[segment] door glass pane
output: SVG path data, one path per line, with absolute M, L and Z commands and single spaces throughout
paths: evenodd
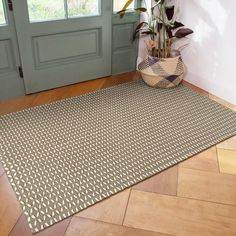
M 124 6 L 127 1 L 128 0 L 113 0 L 113 11 L 116 12 L 120 11 Z M 129 8 L 130 9 L 134 9 L 134 4 L 135 0 L 129 5 L 128 9 Z
M 68 6 L 68 16 L 71 17 L 79 17 L 86 16 L 99 15 L 100 11 L 100 0 L 67 0 Z
M 3 4 L 2 0 L 0 0 L 0 25 L 5 25 L 6 23 L 5 15 L 4 10 Z
M 61 19 L 65 18 L 64 1 L 65 0 L 28 0 L 28 5 L 29 17 L 31 22 L 44 21 L 54 20 Z

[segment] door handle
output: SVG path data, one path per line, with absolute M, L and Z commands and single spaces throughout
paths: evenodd
M 8 0 L 8 5 L 9 11 L 13 11 L 13 5 L 12 0 Z

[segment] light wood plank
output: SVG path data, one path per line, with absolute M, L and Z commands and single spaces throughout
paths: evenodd
M 177 185 L 178 167 L 176 166 L 173 167 L 163 171 L 160 173 L 146 180 L 145 180 L 131 188 L 135 189 L 149 192 L 153 192 L 163 194 L 171 195 L 176 196 L 177 192 Z
M 38 233 L 34 234 L 32 234 L 25 216 L 23 213 L 15 226 L 9 235 L 10 236 L 64 236 L 66 230 L 70 222 L 71 218 L 68 218 L 43 230 Z
M 8 235 L 16 223 L 22 212 L 20 205 L 16 198 L 15 194 L 6 176 L 6 174 L 5 174 L 0 177 L 0 235 L 3 236 L 8 236 Z
M 154 231 L 181 236 L 229 236 L 236 235 L 236 207 L 201 201 L 170 196 L 144 192 L 135 190 L 132 190 L 128 207 L 124 222 L 124 225 L 130 227 L 141 228 L 141 229 Z
M 91 92 L 102 88 L 105 78 L 101 78 L 103 79 L 99 79 L 90 81 L 83 82 L 73 85 L 71 85 L 50 90 L 41 92 L 34 94 L 34 97 L 31 102 L 31 106 L 36 106 L 44 104 L 47 104 L 56 101 L 72 97 Z
M 36 96 L 34 95 L 27 95 L 29 96 L 25 96 L 14 99 L 2 101 L 0 101 L 0 115 L 4 115 L 9 113 L 17 111 L 31 107 L 31 105 L 32 99 Z
M 218 158 L 219 162 L 220 170 L 221 173 L 232 174 L 236 175 L 236 151 L 222 149 L 218 149 Z
M 105 88 L 127 82 L 137 80 L 141 78 L 140 74 L 137 72 L 130 72 L 132 73 L 128 72 L 130 73 L 126 73 L 110 77 L 108 79 L 104 80 L 103 88 Z
M 95 221 L 90 220 L 77 217 L 73 217 L 73 218 L 66 232 L 65 236 L 169 236 L 165 234 L 164 234 L 147 231 L 143 230 L 130 228 L 101 222 Z
M 179 164 L 180 167 L 187 168 L 202 170 L 217 172 L 219 172 L 219 168 L 218 164 L 216 147 L 212 147 L 212 148 L 206 150 L 194 156 Z
M 184 168 L 179 168 L 178 183 L 178 189 L 177 196 L 185 197 L 189 198 L 215 202 L 226 204 L 231 204 L 236 205 L 236 176 L 224 174 L 202 171 Z
M 230 150 L 235 150 L 236 152 L 236 136 L 235 136 L 231 138 L 226 140 L 227 141 L 221 142 L 221 143 L 217 145 L 217 148 L 227 149 Z
M 119 224 L 121 225 L 123 221 L 124 216 L 130 192 L 130 188 L 117 194 L 90 207 L 78 213 L 76 216 L 79 216 L 92 219 L 106 222 L 110 223 Z
M 45 104 L 56 101 L 62 99 L 71 97 L 76 96 L 94 91 L 99 89 L 108 87 L 127 82 L 138 79 L 139 77 L 138 72 L 130 72 L 124 74 L 87 81 L 71 85 L 66 86 L 45 91 L 8 100 L 0 101 L 0 115 L 2 115 L 17 111 L 31 107 L 39 105 Z

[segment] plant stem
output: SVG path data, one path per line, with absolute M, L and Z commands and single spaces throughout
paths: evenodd
M 159 27 L 158 38 L 158 57 L 161 57 L 161 30 Z M 159 12 L 161 15 L 161 10 L 159 5 L 158 8 Z M 159 17 L 160 19 L 160 16 Z M 158 22 L 159 24 L 159 21 Z
M 162 51 L 162 57 L 165 57 L 165 23 L 163 23 L 163 30 L 162 29 L 163 39 L 162 37 L 163 42 L 162 43 L 163 45 L 162 48 L 163 46 Z M 163 22 L 164 22 L 164 10 L 165 6 L 164 3 L 161 7 L 161 17 Z

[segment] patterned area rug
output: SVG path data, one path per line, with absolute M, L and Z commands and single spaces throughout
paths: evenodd
M 183 86 L 173 89 L 165 90 L 148 87 L 141 81 L 136 81 L 76 97 L 29 109 L 0 117 L 0 159 L 3 164 L 8 176 L 26 215 L 32 232 L 37 232 L 83 209 L 171 166 L 176 164 L 209 147 L 236 134 L 236 113 L 203 96 L 198 94 Z

